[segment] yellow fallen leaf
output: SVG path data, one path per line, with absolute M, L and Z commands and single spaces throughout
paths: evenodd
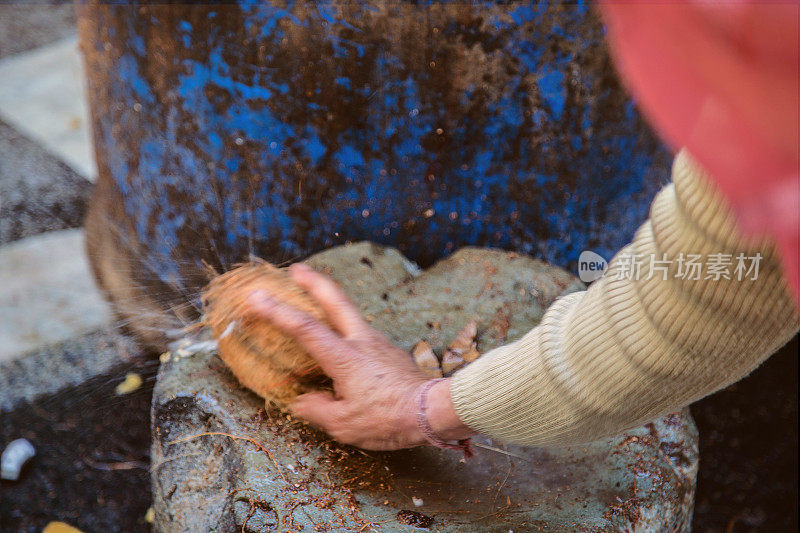
M 115 391 L 117 395 L 123 395 L 128 394 L 138 389 L 142 385 L 143 381 L 140 375 L 136 373 L 128 373 L 125 378 L 123 382 L 119 383 L 116 388 Z
M 82 533 L 82 531 L 67 524 L 63 522 L 57 521 L 49 522 L 42 531 L 42 533 Z
M 153 507 L 149 507 L 146 512 L 144 516 L 145 523 L 152 524 L 154 521 L 155 516 Z

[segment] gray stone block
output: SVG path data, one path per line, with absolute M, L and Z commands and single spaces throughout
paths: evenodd
M 479 437 L 476 457 L 464 462 L 457 453 L 427 447 L 388 453 L 366 452 L 337 444 L 285 414 L 265 409 L 262 400 L 240 387 L 214 352 L 180 357 L 172 355 L 162 364 L 154 394 L 152 413 L 153 432 L 152 465 L 153 496 L 157 531 L 266 531 L 299 529 L 325 531 L 408 531 L 413 521 L 432 519 L 431 531 L 669 531 L 689 529 L 698 463 L 696 428 L 688 412 L 677 413 L 613 438 L 578 446 L 558 448 L 522 448 Z M 339 281 L 372 323 L 401 347 L 407 348 L 424 338 L 438 351 L 472 316 L 478 320 L 479 348 L 483 351 L 518 337 L 539 321 L 545 309 L 559 295 L 583 288 L 572 275 L 539 261 L 501 251 L 465 249 L 421 273 L 394 250 L 364 243 L 328 250 L 307 261 Z
M 97 172 L 90 141 L 88 104 L 86 99 L 83 66 L 75 35 L 42 47 L 0 61 L 0 117 L 71 168 L 85 179 L 94 180 Z

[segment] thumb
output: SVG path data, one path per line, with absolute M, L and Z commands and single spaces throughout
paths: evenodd
M 331 392 L 311 392 L 296 397 L 289 407 L 292 413 L 296 416 L 306 421 L 327 431 L 330 426 L 338 419 L 340 412 L 340 405 Z

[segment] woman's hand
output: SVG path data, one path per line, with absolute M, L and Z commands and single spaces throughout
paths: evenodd
M 299 396 L 290 407 L 295 415 L 321 428 L 337 441 L 372 450 L 393 450 L 426 444 L 426 440 L 417 426 L 416 393 L 428 379 L 416 366 L 409 354 L 391 344 L 385 336 L 367 323 L 356 308 L 333 281 L 302 264 L 294 264 L 289 269 L 291 277 L 318 302 L 335 330 L 308 315 L 261 292 L 252 294 L 249 304 L 253 313 L 267 320 L 300 342 L 333 381 L 334 393 L 316 392 Z M 429 393 L 426 414 L 433 431 L 442 439 L 462 439 L 474 434 L 458 418 L 450 400 L 448 380 L 436 384 Z

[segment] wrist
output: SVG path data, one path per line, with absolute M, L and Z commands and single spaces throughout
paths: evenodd
M 477 434 L 477 433 L 462 422 L 456 412 L 450 394 L 450 378 L 434 383 L 428 394 L 427 408 L 425 414 L 429 425 L 437 437 L 446 441 L 453 441 L 466 439 Z

